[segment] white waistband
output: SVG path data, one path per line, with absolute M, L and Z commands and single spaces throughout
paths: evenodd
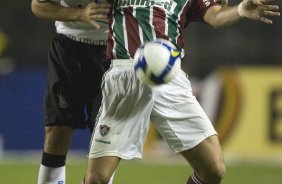
M 107 41 L 105 40 L 94 40 L 87 38 L 81 38 L 71 35 L 64 35 L 71 39 L 75 41 L 88 44 L 95 45 L 101 45 L 105 46 Z
M 115 59 L 111 61 L 112 63 L 112 67 L 118 67 L 122 68 L 127 67 L 132 67 L 130 68 L 134 67 L 133 60 L 134 59 Z

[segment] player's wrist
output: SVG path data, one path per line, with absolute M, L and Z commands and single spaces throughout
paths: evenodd
M 85 21 L 85 18 L 83 9 L 78 8 L 77 10 L 76 8 L 76 16 L 75 17 L 76 21 Z
M 237 9 L 238 15 L 241 17 L 245 17 L 242 4 L 244 3 L 242 2 L 238 5 Z

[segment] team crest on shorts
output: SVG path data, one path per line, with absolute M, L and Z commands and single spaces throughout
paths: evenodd
M 106 125 L 100 125 L 99 130 L 101 136 L 104 137 L 109 133 L 110 129 L 110 127 Z

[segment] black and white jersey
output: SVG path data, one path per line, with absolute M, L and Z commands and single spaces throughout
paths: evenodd
M 100 44 L 106 43 L 106 42 L 108 35 L 108 21 L 106 20 L 97 20 L 97 22 L 101 25 L 101 29 L 97 29 L 90 24 L 89 23 L 76 21 L 77 22 L 68 22 L 56 21 L 55 25 L 57 33 L 66 35 L 80 41 L 85 40 L 84 42 L 88 42 Z M 83 8 L 88 4 L 92 2 L 100 1 L 101 4 L 101 0 L 51 0 L 58 3 L 66 7 L 74 7 Z

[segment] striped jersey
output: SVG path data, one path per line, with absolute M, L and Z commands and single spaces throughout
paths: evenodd
M 110 26 L 108 44 L 107 50 L 110 58 L 113 59 L 126 59 L 133 58 L 136 50 L 140 45 L 156 38 L 161 38 L 169 40 L 176 45 L 176 46 L 184 56 L 184 39 L 183 32 L 189 21 L 203 21 L 203 17 L 208 8 L 216 4 L 213 0 L 114 0 L 111 19 L 110 17 Z

